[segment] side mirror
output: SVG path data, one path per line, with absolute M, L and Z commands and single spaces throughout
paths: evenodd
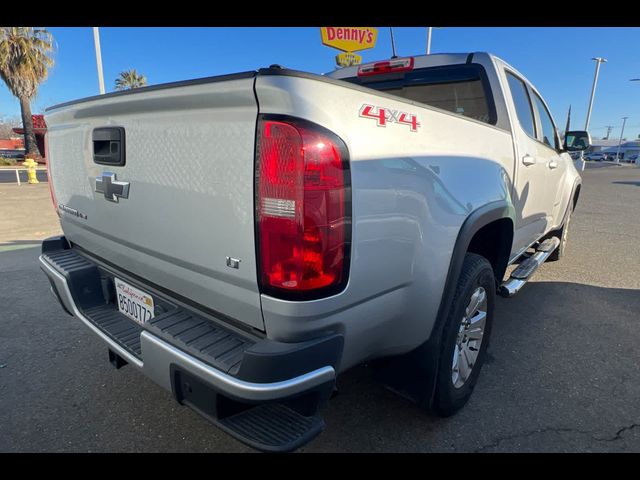
M 564 144 L 564 150 L 570 152 L 587 150 L 591 145 L 591 139 L 590 134 L 586 131 L 569 131 L 565 133 Z

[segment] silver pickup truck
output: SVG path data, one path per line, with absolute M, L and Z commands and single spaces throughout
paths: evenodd
M 40 264 L 64 310 L 79 319 L 106 343 L 113 366 L 132 365 L 229 434 L 259 450 L 290 451 L 313 439 L 325 427 L 319 411 L 335 390 L 336 376 L 359 363 L 369 362 L 382 382 L 438 415 L 450 416 L 468 401 L 480 372 L 491 330 L 496 295 L 513 296 L 546 259 L 559 259 L 565 250 L 570 219 L 582 182 L 540 93 L 514 68 L 487 52 L 396 58 L 318 75 L 273 66 L 255 71 L 153 86 L 76 100 L 46 110 L 51 195 L 65 235 L 43 241 Z

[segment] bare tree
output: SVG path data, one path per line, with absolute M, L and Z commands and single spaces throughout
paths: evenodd
M 21 123 L 20 119 L 17 117 L 4 116 L 0 116 L 0 139 L 8 139 L 16 136 L 15 132 L 13 132 L 13 128 L 19 127 Z

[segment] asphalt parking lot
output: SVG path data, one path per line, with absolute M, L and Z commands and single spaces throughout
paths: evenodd
M 339 378 L 339 393 L 325 409 L 326 431 L 301 451 L 316 452 L 567 452 L 640 451 L 640 317 L 640 167 L 586 168 L 581 198 L 572 221 L 568 252 L 563 261 L 545 264 L 530 283 L 513 299 L 499 299 L 489 356 L 471 401 L 459 414 L 447 419 L 433 418 L 373 381 L 369 367 L 359 366 Z M 251 450 L 215 428 L 192 411 L 177 404 L 171 396 L 129 366 L 117 371 L 108 363 L 106 346 L 77 321 L 65 314 L 49 292 L 49 284 L 37 266 L 38 245 L 26 242 L 0 245 L 0 451 L 65 451 L 70 452 L 155 451 L 242 452 Z
M 52 206 L 50 190 L 47 183 L 31 184 L 24 183 L 19 186 L 15 183 L 11 184 L 0 184 L 0 253 L 3 243 L 11 243 L 14 248 L 26 242 L 34 242 L 50 236 L 57 235 L 61 232 L 58 218 Z M 0 266 L 3 260 L 0 256 Z
M 0 168 L 0 183 L 17 183 L 16 174 L 14 169 L 8 168 Z M 36 175 L 37 179 L 41 182 L 48 182 L 47 172 L 44 170 L 37 170 Z M 27 171 L 18 166 L 19 170 L 18 174 L 20 178 L 20 182 L 27 183 Z

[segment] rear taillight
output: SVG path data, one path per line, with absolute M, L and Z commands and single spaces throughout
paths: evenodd
M 44 138 L 45 157 L 45 161 L 47 172 L 47 180 L 50 192 L 51 199 L 56 213 L 60 218 L 60 212 L 59 212 L 56 198 L 52 179 L 51 175 L 50 162 L 51 157 L 50 156 L 48 145 L 48 135 L 46 132 Z
M 278 120 L 261 118 L 258 125 L 256 198 L 259 276 L 262 290 L 278 296 L 301 298 L 311 298 L 338 292 L 347 281 L 351 230 L 350 177 L 346 147 L 338 137 L 318 126 L 297 120 Z
M 400 58 L 366 64 L 360 66 L 358 70 L 358 76 L 368 76 L 396 72 L 400 72 L 413 70 L 414 66 L 414 57 L 408 57 L 406 58 Z

